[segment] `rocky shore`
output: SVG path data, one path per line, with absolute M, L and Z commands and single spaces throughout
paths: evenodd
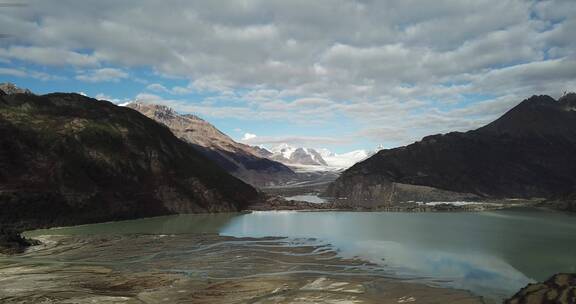
M 356 201 L 348 200 L 329 200 L 325 203 L 315 203 L 286 199 L 280 196 L 272 195 L 265 195 L 263 199 L 257 204 L 252 205 L 248 207 L 249 211 L 311 210 L 322 211 L 330 210 L 349 211 L 409 212 L 476 212 L 502 209 L 521 206 L 531 206 L 536 204 L 540 201 L 522 200 L 505 201 L 501 200 L 468 202 L 418 202 L 412 201 L 400 203 L 390 204 L 389 203 L 364 205 Z
M 23 237 L 18 231 L 7 228 L 0 227 L 0 254 L 15 254 L 24 252 L 27 247 L 40 244 L 39 241 L 35 240 L 28 239 Z
M 561 304 L 571 304 L 576 303 L 576 274 L 569 274 L 564 273 L 560 274 L 556 274 L 546 281 L 539 283 L 530 284 L 521 290 L 512 297 L 504 302 L 506 304 L 521 304 L 525 303 L 530 304 L 548 303 Z

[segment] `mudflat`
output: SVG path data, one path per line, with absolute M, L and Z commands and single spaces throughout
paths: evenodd
M 482 299 L 465 291 L 435 287 L 430 285 L 394 278 L 382 268 L 361 260 L 340 258 L 331 246 L 308 239 L 299 240 L 280 238 L 237 238 L 207 234 L 141 235 L 107 235 L 73 236 L 50 235 L 35 237 L 42 241 L 42 245 L 32 247 L 23 254 L 0 257 L 0 302 L 5 303 L 311 303 L 484 303 Z

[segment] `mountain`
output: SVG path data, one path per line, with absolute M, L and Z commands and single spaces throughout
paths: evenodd
M 279 184 L 294 179 L 295 175 L 291 169 L 280 163 L 258 155 L 263 152 L 256 148 L 236 142 L 206 121 L 194 115 L 188 114 L 183 115 L 179 114 L 167 106 L 134 102 L 125 106 L 140 112 L 148 117 L 168 126 L 177 137 L 189 143 L 196 149 L 214 161 L 229 173 L 253 185 L 260 186 Z
M 339 154 L 333 153 L 326 149 L 320 149 L 319 152 L 328 165 L 332 167 L 343 168 L 348 168 L 356 163 L 368 158 L 372 155 L 376 153 L 376 151 L 359 150 L 355 150 L 350 152 Z
M 327 166 L 327 164 L 320 154 L 315 150 L 311 148 L 294 147 L 287 144 L 281 144 L 271 149 L 272 154 L 269 158 L 282 162 L 286 164 L 295 165 L 320 166 Z
M 33 94 L 30 90 L 17 87 L 17 86 L 11 83 L 0 83 L 0 95 L 4 95 L 17 94 L 19 93 L 24 94 Z
M 289 166 L 308 166 L 327 167 L 337 169 L 347 168 L 351 166 L 355 163 L 364 159 L 374 153 L 363 150 L 357 150 L 342 154 L 338 154 L 331 152 L 327 149 L 319 149 L 296 147 L 284 143 L 272 148 L 270 151 L 264 149 L 264 153 L 260 152 L 260 155 L 283 163 Z
M 0 220 L 1 226 L 16 226 L 20 229 L 75 224 L 180 213 L 235 211 L 242 209 L 259 198 L 255 189 L 227 173 L 191 146 L 179 139 L 166 127 L 132 109 L 117 106 L 109 102 L 89 98 L 78 94 L 56 93 L 39 96 L 31 94 L 16 93 L 0 96 Z
M 576 94 L 568 94 L 557 101 L 548 96 L 531 96 L 490 124 L 472 131 L 428 136 L 420 141 L 404 147 L 384 150 L 346 170 L 328 189 L 325 194 L 365 205 L 383 205 L 410 200 L 451 200 L 493 198 L 553 198 L 569 196 L 576 192 L 576 116 Z

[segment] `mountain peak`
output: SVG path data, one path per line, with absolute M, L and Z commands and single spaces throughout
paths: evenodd
M 477 130 L 482 133 L 505 134 L 523 135 L 524 136 L 537 134 L 541 136 L 544 135 L 556 136 L 562 134 L 566 135 L 574 133 L 574 129 L 569 126 L 574 126 L 573 111 L 576 107 L 575 94 L 567 94 L 557 101 L 548 95 L 535 95 L 523 101 L 496 120 L 489 124 Z
M 140 112 L 153 112 L 157 114 L 162 115 L 174 116 L 178 115 L 176 111 L 172 108 L 168 106 L 164 105 L 155 104 L 138 101 L 134 101 L 126 105 L 126 107 L 132 108 L 139 111 Z
M 154 120 L 167 126 L 176 136 L 192 145 L 199 151 L 214 161 L 227 171 L 251 184 L 258 185 L 263 185 L 280 182 L 291 179 L 294 173 L 288 167 L 265 158 L 266 151 L 262 150 L 236 142 L 213 125 L 195 115 L 189 114 L 180 114 L 171 108 L 163 105 L 150 104 L 138 102 L 134 102 L 125 106 L 133 109 Z
M 356 150 L 340 154 L 332 152 L 325 148 L 317 149 L 313 148 L 295 147 L 285 143 L 282 143 L 270 149 L 273 155 L 267 155 L 266 157 L 282 162 L 287 165 L 298 166 L 298 165 L 313 166 L 318 166 L 334 168 L 347 168 L 360 161 L 361 161 L 374 154 L 377 151 Z
M 0 91 L 5 94 L 0 94 L 1 95 L 21 94 L 33 94 L 29 89 L 21 88 L 12 83 L 0 83 Z
M 573 105 L 576 94 L 566 95 L 557 101 L 547 95 L 533 96 L 523 101 L 490 124 L 469 132 L 453 132 L 441 135 L 431 135 L 407 146 L 383 150 L 344 172 L 330 187 L 326 194 L 337 197 L 346 197 L 352 201 L 370 204 L 389 204 L 413 200 L 450 201 L 479 197 L 494 198 L 543 198 L 562 197 L 576 192 L 576 178 L 573 173 L 576 169 L 576 112 L 566 110 L 567 106 Z
M 564 110 L 571 111 L 576 111 L 576 93 L 572 92 L 568 92 L 570 93 L 566 93 L 557 101 L 563 106 Z
M 556 100 L 548 95 L 534 95 L 529 98 L 524 100 L 514 108 L 511 110 L 527 107 L 536 107 L 554 105 L 556 102 Z

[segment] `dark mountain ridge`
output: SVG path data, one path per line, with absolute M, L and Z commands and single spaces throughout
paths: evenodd
M 239 211 L 259 198 L 255 189 L 227 173 L 188 144 L 177 138 L 167 127 L 152 120 L 134 110 L 77 94 L 55 93 L 40 96 L 22 93 L 8 94 L 0 92 L 0 224 L 23 229 L 59 225 L 65 225 L 180 213 Z
M 576 98 L 576 94 L 571 93 L 564 96 L 557 101 L 548 96 L 534 96 L 525 100 L 493 122 L 473 131 L 427 136 L 420 141 L 404 147 L 384 150 L 346 170 L 327 190 L 326 195 L 336 197 L 345 197 L 350 200 L 375 204 L 387 204 L 407 200 L 458 200 L 466 197 L 471 199 L 486 198 L 547 198 L 566 197 L 576 192 Z M 410 188 L 399 195 L 394 185 Z M 431 187 L 438 196 L 425 194 L 432 189 L 421 187 Z

